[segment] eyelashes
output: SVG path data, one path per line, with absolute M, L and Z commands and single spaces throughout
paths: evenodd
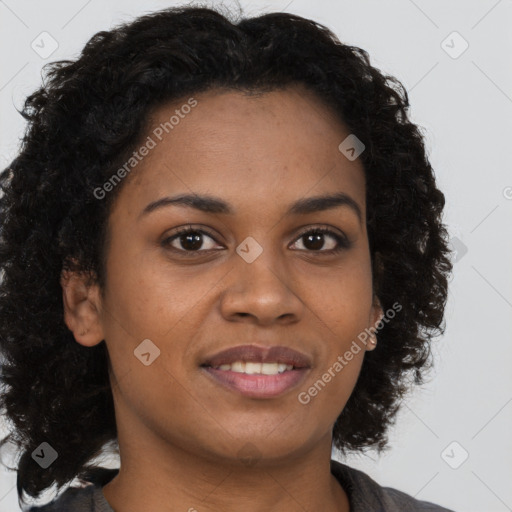
M 176 230 L 173 234 L 162 240 L 161 246 L 180 256 L 189 257 L 204 256 L 220 249 L 202 249 L 204 243 L 203 234 L 218 244 L 214 235 L 204 228 L 196 228 L 192 226 L 186 226 Z M 326 227 L 308 227 L 295 238 L 294 245 L 307 237 L 306 245 L 302 242 L 305 249 L 298 249 L 308 253 L 322 255 L 331 255 L 339 253 L 352 247 L 352 244 L 346 236 Z M 323 249 L 326 237 L 335 241 L 335 247 L 327 250 Z M 320 243 L 322 249 L 309 249 L 305 246 L 312 242 L 316 244 Z M 175 242 L 183 248 L 179 248 L 172 244 Z
M 330 237 L 335 240 L 337 244 L 337 248 L 326 250 L 309 250 L 306 252 L 318 252 L 322 253 L 331 254 L 337 253 L 350 248 L 352 245 L 346 236 L 340 234 L 336 232 L 331 229 L 323 227 L 318 227 L 314 228 L 309 228 L 298 235 L 298 236 L 295 240 L 297 241 L 302 239 L 307 236 L 318 235 L 326 235 Z

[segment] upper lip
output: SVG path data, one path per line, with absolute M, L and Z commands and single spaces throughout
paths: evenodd
M 252 345 L 242 345 L 229 348 L 216 353 L 211 356 L 206 358 L 202 365 L 216 367 L 225 364 L 231 364 L 237 361 L 257 362 L 262 363 L 271 362 L 275 362 L 283 364 L 292 365 L 297 368 L 307 368 L 311 366 L 311 361 L 308 356 L 292 348 L 283 346 L 275 346 L 269 347 Z

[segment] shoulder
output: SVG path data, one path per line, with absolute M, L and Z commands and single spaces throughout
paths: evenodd
M 78 487 L 70 487 L 48 504 L 41 506 L 36 506 L 31 508 L 26 512 L 114 512 L 103 495 L 102 487 L 116 476 L 120 469 L 101 468 L 95 468 L 89 475 L 87 479 L 88 483 L 84 486 Z
M 69 488 L 59 496 L 51 502 L 43 506 L 30 508 L 27 512 L 113 512 L 112 509 L 106 501 L 102 493 L 101 486 L 90 484 L 82 488 L 74 487 Z
M 55 499 L 46 505 L 33 507 L 28 510 L 28 512 L 63 512 L 71 510 L 78 512 L 87 512 L 94 511 L 94 504 L 93 499 L 94 489 L 94 485 L 88 485 L 82 488 L 74 487 L 70 487 Z
M 403 511 L 412 512 L 455 512 L 427 501 L 421 501 L 403 492 L 393 488 L 381 486 L 365 473 L 333 460 L 331 460 L 331 471 L 344 487 L 349 497 L 350 502 L 354 512 L 365 512 L 369 510 L 377 512 L 399 512 Z

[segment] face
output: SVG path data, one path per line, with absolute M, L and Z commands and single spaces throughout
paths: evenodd
M 319 100 L 305 89 L 293 88 L 249 97 L 237 92 L 214 91 L 194 96 L 195 106 L 188 100 L 159 107 L 152 115 L 152 130 L 142 139 L 151 147 L 125 180 L 110 214 L 106 285 L 102 295 L 88 289 L 89 314 L 68 303 L 66 319 L 78 342 L 90 346 L 105 340 L 111 360 L 111 374 L 118 425 L 132 425 L 132 432 L 147 433 L 162 442 L 213 460 L 237 461 L 248 449 L 269 462 L 306 452 L 330 437 L 332 427 L 355 386 L 367 345 L 362 347 L 341 370 L 335 364 L 349 350 L 360 333 L 378 321 L 381 311 L 373 301 L 371 265 L 365 221 L 365 179 L 361 161 L 347 159 L 337 147 L 350 133 Z M 311 198 L 336 195 L 343 200 L 312 203 Z M 307 392 L 326 373 L 332 375 L 315 392 Z M 242 345 L 240 351 L 215 358 L 217 353 Z M 177 116 L 168 132 L 160 127 L 173 115 Z M 173 201 L 168 199 L 190 194 L 196 201 Z M 199 197 L 215 198 L 215 202 L 198 202 Z

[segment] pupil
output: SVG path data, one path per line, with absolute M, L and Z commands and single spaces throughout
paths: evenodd
M 322 233 L 319 233 L 315 234 L 311 234 L 306 236 L 308 243 L 313 239 L 313 243 L 311 247 L 311 243 L 309 249 L 321 249 L 323 245 L 323 235 Z M 307 244 L 305 244 L 306 246 L 307 248 Z
M 201 235 L 197 233 L 193 234 L 190 234 L 182 235 L 181 240 L 182 245 L 185 249 L 189 250 L 193 250 L 198 249 L 200 248 L 202 244 Z

